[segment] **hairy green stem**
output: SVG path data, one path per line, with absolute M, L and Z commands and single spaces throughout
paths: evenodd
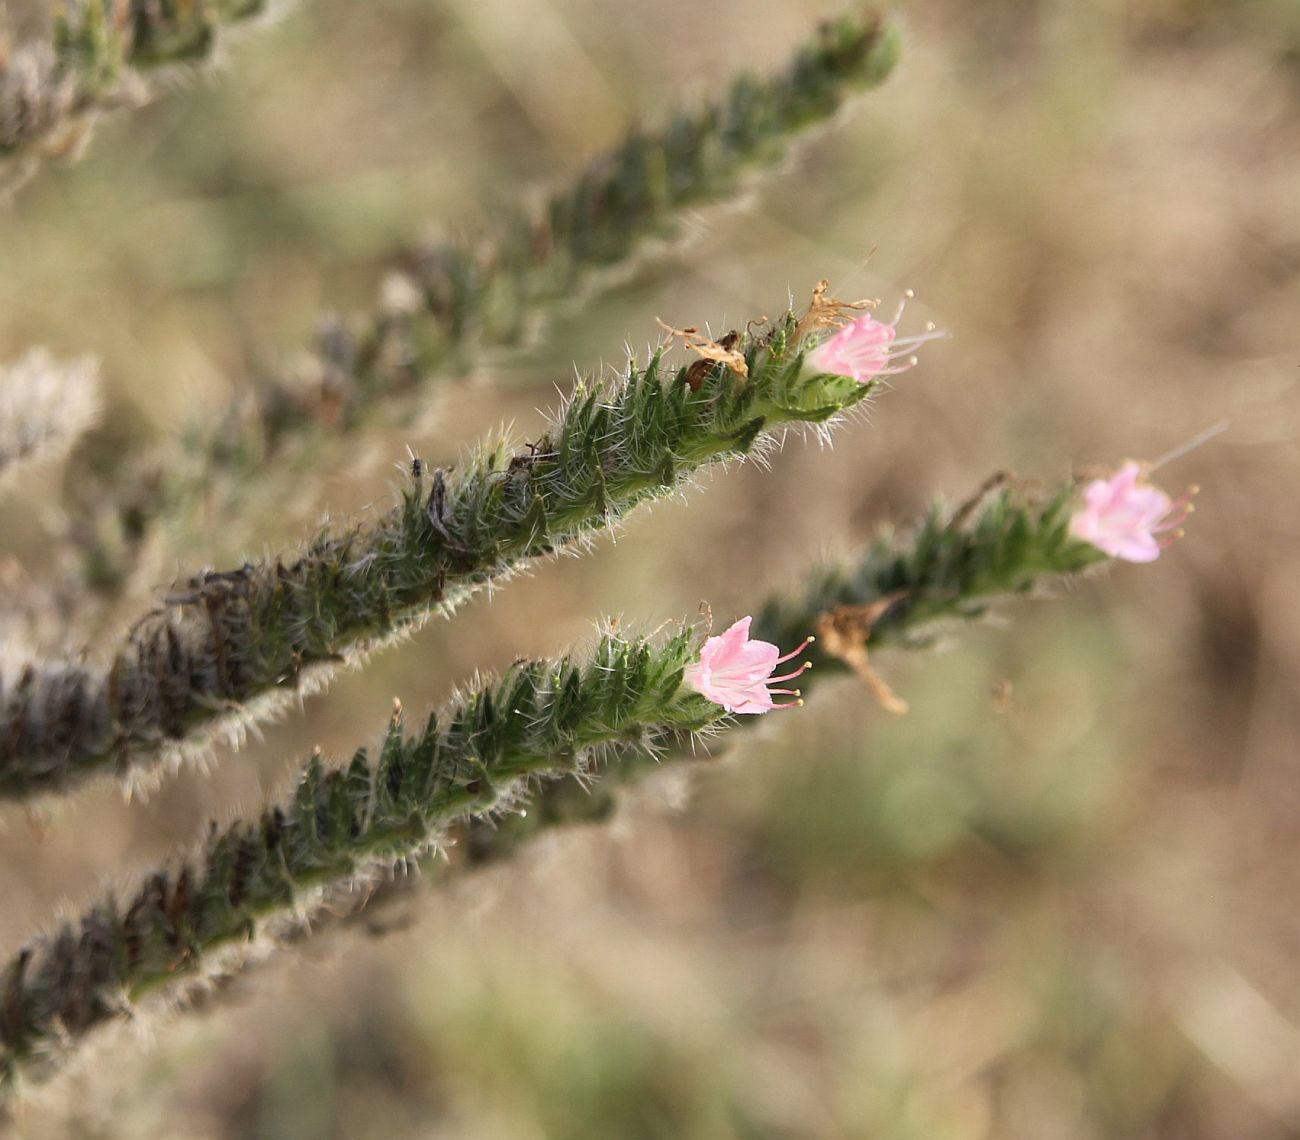
M 722 709 L 681 686 L 682 670 L 695 652 L 695 638 L 688 630 L 661 646 L 606 637 L 587 661 L 530 662 L 514 666 L 499 682 L 466 694 L 409 736 L 396 715 L 373 766 L 362 749 L 344 769 L 328 769 L 319 757 L 313 758 L 290 801 L 250 821 L 211 832 L 199 855 L 176 870 L 154 873 L 130 901 L 107 900 L 40 946 L 21 950 L 0 976 L 0 1082 L 9 1083 L 19 1065 L 38 1059 L 61 1037 L 73 1038 L 128 1009 L 145 994 L 174 986 L 227 947 L 244 947 L 264 919 L 309 907 L 330 884 L 362 882 L 426 850 L 449 823 L 462 815 L 509 806 L 531 777 L 587 772 L 602 746 L 619 742 L 648 750 L 673 733 L 697 731 L 722 718 Z
M 604 815 L 613 804 L 603 780 L 592 797 L 585 790 L 602 758 L 621 779 L 633 776 L 661 756 L 684 756 L 702 731 L 730 730 L 757 718 L 733 718 L 682 684 L 683 668 L 698 655 L 699 637 L 687 629 L 663 645 L 608 635 L 586 661 L 520 662 L 501 679 L 460 697 L 409 736 L 395 714 L 374 764 L 360 750 L 347 767 L 332 769 L 313 756 L 290 799 L 253 820 L 213 829 L 194 858 L 150 875 L 129 900 L 111 897 L 13 955 L 0 973 L 0 1084 L 9 1085 L 21 1073 L 43 1074 L 96 1025 L 127 1015 L 150 993 L 182 996 L 188 983 L 227 976 L 269 951 L 298 915 L 335 913 L 330 903 L 361 891 L 394 895 L 393 869 L 423 856 L 450 836 L 471 864 L 505 855 L 536 830 Z M 1070 489 L 1036 504 L 1005 490 L 981 511 L 973 525 L 932 515 L 909 542 L 881 541 L 864 557 L 821 572 L 802 595 L 772 602 L 756 634 L 777 637 L 813 626 L 826 608 L 898 598 L 888 640 L 918 645 L 942 617 L 973 618 L 997 595 L 1023 593 L 1042 581 L 1105 560 L 1099 551 L 1069 538 L 1066 528 Z M 529 787 L 542 784 L 529 803 Z
M 1032 495 L 1008 485 L 1001 475 L 991 482 L 994 487 L 952 513 L 936 505 L 909 537 L 883 534 L 864 556 L 829 563 L 809 574 L 803 594 L 772 599 L 755 618 L 754 635 L 781 643 L 805 636 L 816 616 L 842 606 L 866 606 L 888 602 L 871 626 L 869 644 L 873 648 L 893 645 L 924 646 L 948 623 L 978 618 L 998 598 L 1031 592 L 1044 581 L 1107 561 L 1107 554 L 1069 534 L 1069 520 L 1078 496 L 1073 484 L 1048 495 Z M 843 662 L 824 653 L 818 643 L 809 650 L 818 672 L 846 669 Z
M 816 371 L 805 363 L 792 313 L 770 329 L 737 339 L 732 363 L 748 377 L 719 362 L 666 371 L 661 351 L 617 382 L 580 384 L 549 431 L 521 451 L 485 447 L 460 468 L 429 470 L 417 459 L 396 507 L 373 523 L 318 537 L 300 554 L 198 575 L 163 607 L 142 616 L 104 669 L 63 662 L 30 665 L 0 687 L 0 796 L 19 797 L 70 786 L 105 769 L 122 773 L 209 740 L 214 731 L 235 729 L 425 618 L 435 606 L 446 613 L 478 586 L 507 575 L 529 560 L 590 538 L 638 504 L 679 490 L 703 464 L 750 455 L 785 424 L 822 424 L 865 399 L 873 386 Z
M 1077 494 L 1071 485 L 1042 498 L 1004 487 L 954 513 L 937 505 L 909 534 L 883 534 L 866 553 L 810 567 L 800 591 L 773 595 L 755 615 L 751 636 L 790 648 L 815 630 L 821 616 L 840 607 L 885 606 L 871 628 L 867 643 L 871 651 L 890 647 L 924 648 L 950 626 L 979 619 L 999 600 L 1027 594 L 1108 559 L 1104 552 L 1070 537 L 1067 522 Z M 539 831 L 558 825 L 605 818 L 614 807 L 614 783 L 636 777 L 644 765 L 631 755 L 587 795 L 584 782 L 564 778 L 539 788 L 525 814 L 514 813 L 500 820 L 473 817 L 463 827 L 463 846 L 471 863 L 499 858 Z M 822 642 L 814 642 L 805 653 L 815 666 L 799 682 L 805 695 L 823 679 L 846 671 L 846 662 L 825 652 Z M 755 717 L 739 718 L 737 728 L 755 724 Z
M 849 16 L 824 24 L 782 72 L 768 77 L 740 76 L 721 99 L 675 115 L 662 129 L 636 129 L 623 143 L 602 154 L 538 211 L 514 213 L 476 241 L 424 246 L 403 256 L 375 312 L 355 322 L 326 318 L 309 368 L 268 376 L 249 399 L 235 404 L 220 423 L 193 425 L 182 462 L 155 456 L 140 464 L 123 465 L 121 445 L 106 440 L 90 451 L 94 477 L 85 479 L 84 521 L 77 529 L 87 537 L 87 577 L 103 589 L 125 582 L 133 553 L 157 524 L 174 525 L 187 506 L 210 497 L 213 487 L 241 487 L 248 479 L 266 480 L 268 467 L 293 443 L 293 455 L 354 429 L 396 403 L 408 408 L 429 398 L 430 380 L 463 372 L 480 350 L 519 343 L 547 313 L 581 296 L 604 271 L 625 265 L 649 239 L 673 236 L 683 210 L 734 195 L 747 172 L 779 158 L 798 134 L 828 119 L 854 91 L 884 81 L 898 56 L 899 32 L 874 15 Z
M 448 365 L 464 367 L 466 349 L 476 345 L 508 345 L 520 341 L 543 309 L 570 299 L 596 269 L 626 262 L 646 239 L 671 235 L 684 208 L 735 193 L 741 175 L 758 161 L 778 158 L 798 133 L 828 118 L 854 89 L 882 82 L 892 68 L 898 50 L 897 32 L 872 17 L 847 17 L 821 26 L 813 42 L 800 48 L 786 71 L 766 78 L 740 75 L 721 100 L 678 115 L 662 130 L 637 129 L 619 146 L 602 155 L 536 213 L 520 213 L 499 223 L 495 236 L 470 244 L 441 244 L 413 250 L 396 282 L 389 281 L 386 301 L 356 329 L 332 321 L 319 342 L 319 383 L 328 389 L 328 416 L 347 425 L 381 397 L 411 387 Z M 304 402 L 299 384 L 293 393 L 273 385 L 264 402 L 257 457 L 319 410 L 319 393 Z

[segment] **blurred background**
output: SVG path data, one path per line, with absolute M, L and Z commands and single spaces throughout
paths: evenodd
M 1158 475 L 1167 490 L 1202 486 L 1188 536 L 1152 567 L 1124 566 L 954 636 L 942 652 L 879 661 L 912 712 L 892 719 L 849 680 L 825 685 L 803 711 L 774 717 L 714 765 L 680 765 L 635 792 L 613 823 L 552 836 L 493 870 L 420 891 L 383 938 L 339 934 L 293 950 L 224 993 L 208 1012 L 116 1030 L 20 1110 L 11 1133 L 29 1137 L 651 1138 L 1276 1138 L 1300 1136 L 1300 446 L 1300 6 L 1293 0 L 913 0 L 901 66 L 738 205 L 689 216 L 689 243 L 645 257 L 638 274 L 549 323 L 541 341 L 443 387 L 422 415 L 321 456 L 320 470 L 163 548 L 131 613 L 185 574 L 294 544 L 319 524 L 384 504 L 407 447 L 442 462 L 506 419 L 526 437 L 571 378 L 655 340 L 655 318 L 722 329 L 805 299 L 823 275 L 842 297 L 919 293 L 908 320 L 952 331 L 827 450 L 793 436 L 769 472 L 749 467 L 707 478 L 696 493 L 641 514 L 588 558 L 547 564 L 389 652 L 207 770 L 185 769 L 141 799 L 99 783 L 58 805 L 0 809 L 0 943 L 5 951 L 195 840 L 205 825 L 282 793 L 313 743 L 340 757 L 378 736 L 394 695 L 420 710 L 481 669 L 587 642 L 602 614 L 648 629 L 709 603 L 720 619 L 748 613 L 819 555 L 852 550 L 883 524 L 965 496 L 995 469 L 1054 480 L 1083 465 L 1154 458 L 1222 417 L 1229 431 Z M 320 311 L 368 308 L 394 251 L 422 233 L 473 233 L 505 203 L 562 181 L 637 120 L 720 91 L 736 68 L 776 69 L 832 4 L 763 0 L 613 5 L 586 0 L 312 0 L 232 46 L 220 67 L 99 128 L 83 162 L 45 170 L 0 212 L 0 361 L 35 346 L 101 358 L 111 427 L 145 441 L 171 438 L 250 384 L 254 362 L 287 359 L 309 342 Z M 38 606 L 79 461 L 32 472 L 0 502 L 0 567 L 9 601 L 35 603 L 38 620 L 0 631 L 12 643 L 81 650 Z M 40 29 L 44 0 L 7 0 L 12 28 Z

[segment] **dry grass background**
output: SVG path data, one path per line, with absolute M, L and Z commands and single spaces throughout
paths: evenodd
M 655 781 L 609 826 L 552 838 L 505 867 L 420 896 L 385 938 L 330 938 L 280 957 L 202 1015 L 116 1032 L 18 1113 L 19 1137 L 503 1137 L 879 1137 L 945 1140 L 1134 1137 L 1269 1140 L 1300 1135 L 1300 527 L 1294 500 L 1300 472 L 1300 12 L 1293 0 L 915 3 L 901 68 L 742 206 L 691 218 L 692 244 L 651 258 L 636 278 L 557 320 L 534 352 L 495 359 L 433 400 L 424 417 L 325 456 L 312 479 L 272 480 L 242 518 L 209 517 L 185 549 L 159 549 L 154 583 L 303 537 L 325 511 L 344 516 L 382 497 L 406 443 L 431 460 L 449 457 L 505 417 L 526 428 L 571 373 L 655 338 L 654 318 L 715 325 L 775 310 L 828 275 L 842 294 L 920 293 L 915 313 L 953 331 L 827 453 L 793 439 L 770 472 L 739 469 L 644 517 L 586 560 L 550 564 L 412 640 L 206 772 L 184 771 L 141 802 L 99 784 L 58 807 L 0 812 L 0 943 L 12 948 L 63 910 L 171 854 L 217 818 L 276 794 L 313 742 L 341 755 L 378 733 L 394 693 L 419 709 L 479 668 L 582 641 L 603 612 L 651 627 L 709 600 L 718 614 L 742 613 L 820 552 L 852 547 L 883 521 L 913 516 L 937 493 L 960 498 L 998 466 L 1049 479 L 1082 464 L 1156 455 L 1223 416 L 1229 433 L 1161 475 L 1204 487 L 1188 538 L 1152 568 L 1122 567 L 1054 600 L 1011 607 L 1006 625 L 962 633 L 945 653 L 887 661 L 913 712 L 893 721 L 847 682 L 771 723 L 720 764 Z M 221 73 L 104 125 L 82 164 L 45 172 L 0 214 L 0 345 L 9 359 L 31 344 L 102 357 L 114 422 L 150 439 L 222 404 L 261 360 L 304 343 L 318 309 L 365 307 L 393 246 L 430 223 L 470 227 L 497 204 L 573 170 L 638 116 L 719 87 L 736 66 L 776 66 L 819 10 L 793 0 L 607 5 L 587 0 L 316 0 L 232 53 Z M 0 506 L 0 556 L 15 594 L 49 566 L 65 471 L 38 471 Z M 41 12 L 9 2 L 19 25 Z

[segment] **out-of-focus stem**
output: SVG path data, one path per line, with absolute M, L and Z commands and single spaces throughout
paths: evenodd
M 211 58 L 222 30 L 265 13 L 271 0 L 65 0 L 55 15 L 51 40 L 29 44 L 10 50 L 0 43 L 0 193 L 11 190 L 33 172 L 43 159 L 76 155 L 84 145 L 97 114 L 145 101 L 149 92 L 148 73 L 173 65 L 193 65 Z

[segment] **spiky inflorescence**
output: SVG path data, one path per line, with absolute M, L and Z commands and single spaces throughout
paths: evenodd
M 28 461 L 65 454 L 94 422 L 99 412 L 100 398 L 97 366 L 90 358 L 60 363 L 43 350 L 35 349 L 8 367 L 0 368 L 0 487 L 11 473 Z
M 149 91 L 143 73 L 170 64 L 191 64 L 212 55 L 220 29 L 265 13 L 272 0 L 65 0 L 55 17 L 52 40 L 0 52 L 0 191 L 14 187 L 46 157 L 73 155 L 81 148 L 95 115 L 120 106 L 143 101 Z
M 176 868 L 152 873 L 130 900 L 107 899 L 55 933 L 18 951 L 0 973 L 0 1081 L 7 1083 L 24 1071 L 47 1069 L 95 1025 L 130 1013 L 149 993 L 175 998 L 196 981 L 230 975 L 270 950 L 274 940 L 256 936 L 307 914 L 356 916 L 357 908 L 325 906 L 364 886 L 363 898 L 397 894 L 405 880 L 390 877 L 391 868 L 419 858 L 442 839 L 455 838 L 463 867 L 502 857 L 540 829 L 605 817 L 614 805 L 608 777 L 587 794 L 595 759 L 605 759 L 614 778 L 632 778 L 659 757 L 691 755 L 699 733 L 754 723 L 733 718 L 682 684 L 683 672 L 699 653 L 699 637 L 686 630 L 663 645 L 606 636 L 586 664 L 533 662 L 515 665 L 502 680 L 464 696 L 409 737 L 395 716 L 374 764 L 360 751 L 346 768 L 330 770 L 314 756 L 289 803 L 210 834 L 197 855 Z M 772 602 L 755 628 L 765 636 L 788 638 L 834 607 L 898 599 L 878 628 L 885 640 L 919 645 L 941 618 L 975 618 L 995 595 L 1023 593 L 1034 585 L 1106 559 L 1100 551 L 1071 539 L 1065 530 L 1073 488 L 1036 504 L 1005 491 L 986 505 L 972 525 L 934 513 L 908 542 L 882 541 L 863 557 L 820 572 L 802 595 Z M 803 678 L 806 689 L 824 669 Z M 528 800 L 530 782 L 542 787 Z
M 801 48 L 786 71 L 765 79 L 742 74 L 721 100 L 678 115 L 662 130 L 637 129 L 619 146 L 602 155 L 537 213 L 520 213 L 498 224 L 496 235 L 470 244 L 440 244 L 412 250 L 405 271 L 388 284 L 381 309 L 355 331 L 333 321 L 319 344 L 320 382 L 330 388 L 330 414 L 351 421 L 383 394 L 415 385 L 472 344 L 507 345 L 520 339 L 543 307 L 569 299 L 592 270 L 625 262 L 647 238 L 670 236 L 683 208 L 733 195 L 743 172 L 760 160 L 778 158 L 798 132 L 829 118 L 854 89 L 879 83 L 889 74 L 897 55 L 897 32 L 873 17 L 847 17 L 821 26 L 814 42 Z M 259 438 L 273 445 L 277 435 L 298 425 L 308 411 L 299 397 L 271 388 Z
M 1101 550 L 1070 535 L 1067 527 L 1079 493 L 1073 484 L 1047 496 L 1031 496 L 1008 487 L 995 492 L 980 506 L 952 513 L 936 506 L 910 534 L 882 536 L 865 554 L 811 567 L 799 592 L 775 595 L 756 613 L 751 635 L 781 645 L 795 644 L 816 628 L 821 616 L 842 607 L 881 607 L 866 638 L 871 650 L 890 647 L 924 648 L 952 623 L 976 620 L 1000 599 L 1026 594 L 1109 559 Z M 604 781 L 587 796 L 577 780 L 563 779 L 540 788 L 524 815 L 513 814 L 499 821 L 475 818 L 466 822 L 463 847 L 473 863 L 498 858 L 538 831 L 558 825 L 604 818 L 613 809 L 613 780 Z M 821 680 L 849 668 L 843 660 L 825 653 L 820 641 L 804 652 L 815 664 L 798 682 L 805 695 Z M 643 766 L 633 756 L 610 770 L 614 780 L 634 778 Z M 737 727 L 753 726 L 752 717 L 735 722 Z
M 235 404 L 219 424 L 195 424 L 184 464 L 153 460 L 141 468 L 120 463 L 121 448 L 105 447 L 89 509 L 119 511 L 122 550 L 139 549 L 143 533 L 162 520 L 173 522 L 184 505 L 209 494 L 212 487 L 266 476 L 266 465 L 286 444 L 353 429 L 398 395 L 407 407 L 427 398 L 429 380 L 463 371 L 478 350 L 518 342 L 546 311 L 573 300 L 603 270 L 625 264 L 648 239 L 673 236 L 683 210 L 735 195 L 747 170 L 780 157 L 798 133 L 829 119 L 854 91 L 882 82 L 897 61 L 899 32 L 876 16 L 846 16 L 822 26 L 782 73 L 769 77 L 740 76 L 721 99 L 678 114 L 661 130 L 639 129 L 593 163 L 535 213 L 517 212 L 478 240 L 421 247 L 403 257 L 404 267 L 387 281 L 378 310 L 354 324 L 331 317 L 325 320 L 310 367 L 267 378 L 250 399 Z M 88 574 L 99 586 L 112 586 L 128 577 L 122 553 L 101 545 L 88 552 Z M 85 530 L 86 535 L 104 534 L 103 517 Z
M 947 622 L 979 618 L 997 598 L 1027 593 L 1048 578 L 1077 572 L 1109 559 L 1101 550 L 1069 534 L 1070 515 L 1079 495 L 1073 483 L 1048 496 L 1029 496 L 1009 486 L 992 492 L 984 503 L 971 503 L 953 516 L 936 506 L 905 542 L 887 534 L 862 557 L 830 564 L 810 574 L 802 595 L 774 599 L 755 617 L 754 635 L 773 640 L 806 633 L 811 620 L 840 606 L 866 606 L 888 602 L 872 622 L 869 641 L 872 648 L 894 644 L 921 646 L 931 641 Z M 810 652 L 818 673 L 846 667 L 815 643 Z
M 171 989 L 220 960 L 220 951 L 246 952 L 264 919 L 290 917 L 319 902 L 325 887 L 361 884 L 397 863 L 421 855 L 457 817 L 510 805 L 531 778 L 585 772 L 600 746 L 614 744 L 645 750 L 673 734 L 697 731 L 725 716 L 722 709 L 680 685 L 683 669 L 697 649 L 697 638 L 687 630 L 663 645 L 605 637 L 588 661 L 529 662 L 514 666 L 501 680 L 462 697 L 409 736 L 396 715 L 373 766 L 362 749 L 343 769 L 328 769 L 319 757 L 312 758 L 291 799 L 258 819 L 211 832 L 198 855 L 175 870 L 152 874 L 130 900 L 107 899 L 58 933 L 18 952 L 0 975 L 0 1083 L 9 1084 L 21 1067 L 54 1053 L 99 1023 L 123 1014 L 150 991 Z
M 187 590 L 139 621 L 103 671 L 69 663 L 34 664 L 0 682 L 0 796 L 16 797 L 69 786 L 98 771 L 130 769 L 245 720 L 412 625 L 438 606 L 447 611 L 475 588 L 533 559 L 593 535 L 640 502 L 673 492 L 704 464 L 751 454 L 769 430 L 793 423 L 820 424 L 864 400 L 873 388 L 848 378 L 811 372 L 792 334 L 798 324 L 791 313 L 767 333 L 739 338 L 730 359 L 749 376 L 704 361 L 665 375 L 661 350 L 617 383 L 580 384 L 550 432 L 512 456 L 504 445 L 481 451 L 457 469 L 428 471 L 418 460 L 397 507 L 372 524 L 318 537 L 300 556 L 198 575 Z
M 1006 488 L 955 513 L 936 506 L 920 524 L 905 534 L 886 533 L 865 553 L 809 568 L 802 590 L 774 595 L 758 612 L 751 629 L 753 636 L 783 645 L 792 644 L 817 627 L 820 617 L 838 607 L 870 607 L 886 601 L 867 638 L 871 648 L 923 648 L 954 623 L 976 621 L 1001 599 L 1028 594 L 1109 559 L 1095 547 L 1070 537 L 1067 526 L 1079 492 L 1072 484 L 1044 497 Z M 630 749 L 610 764 L 604 778 L 594 784 L 586 777 L 569 776 L 544 784 L 527 800 L 526 811 L 466 817 L 452 832 L 457 846 L 436 867 L 441 875 L 507 857 L 533 837 L 552 828 L 606 820 L 615 809 L 619 784 L 640 778 L 651 758 Z M 823 679 L 846 670 L 845 661 L 822 652 L 817 642 L 806 651 L 815 666 L 799 680 L 805 696 Z M 366 900 L 368 913 L 418 882 L 404 877 L 384 881 Z M 752 717 L 728 721 L 724 744 L 734 741 L 733 730 L 755 726 Z M 693 756 L 695 752 L 682 750 L 653 757 L 657 761 Z

